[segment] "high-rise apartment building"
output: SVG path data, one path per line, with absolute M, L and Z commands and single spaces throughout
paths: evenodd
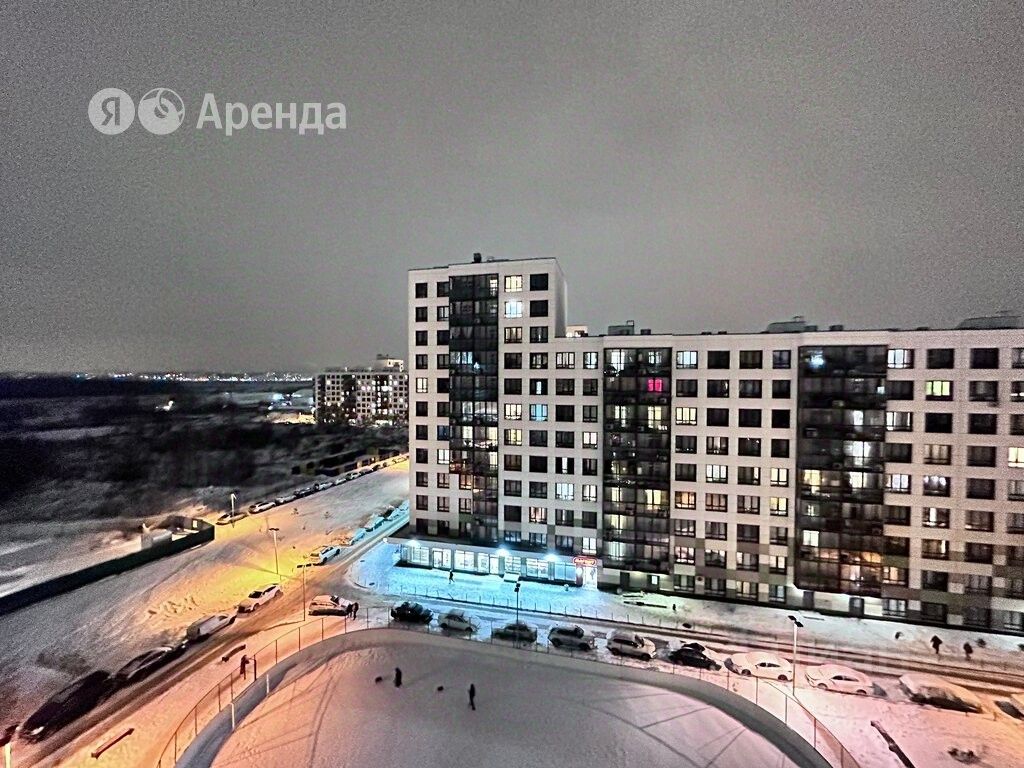
M 565 322 L 565 278 L 552 258 L 488 261 L 409 272 L 411 521 L 401 558 L 419 565 L 569 583 L 644 590 L 1024 632 L 1024 335 L 1015 317 L 980 318 L 947 330 L 819 330 L 799 318 L 756 333 L 653 334 L 627 323 L 596 337 Z
M 406 423 L 408 418 L 408 377 L 404 370 L 404 360 L 379 355 L 372 367 L 353 369 L 346 368 L 328 369 L 316 377 L 314 386 L 316 416 L 319 423 L 394 424 Z

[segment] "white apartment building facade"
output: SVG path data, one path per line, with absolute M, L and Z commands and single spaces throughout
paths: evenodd
M 518 573 L 522 578 L 650 591 L 1024 632 L 1024 333 L 1011 318 L 993 319 L 950 330 L 819 330 L 800 321 L 771 325 L 765 333 L 667 335 L 618 325 L 610 335 L 587 336 L 565 323 L 565 278 L 554 258 L 461 263 L 409 272 L 411 522 L 401 557 L 411 564 L 482 573 Z
M 404 361 L 379 354 L 374 366 L 356 369 L 343 368 L 329 369 L 316 376 L 314 387 L 315 410 L 318 423 L 393 424 L 405 424 L 408 419 L 408 376 L 404 369 Z

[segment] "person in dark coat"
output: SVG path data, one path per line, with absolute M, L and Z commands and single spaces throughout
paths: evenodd
M 471 709 L 475 711 L 475 697 L 476 693 L 475 684 L 471 683 L 468 690 L 469 701 L 469 705 Z
M 970 642 L 964 642 L 963 649 L 967 660 L 970 661 L 974 650 Z
M 359 609 L 359 603 L 355 602 L 352 607 L 352 617 L 355 618 L 357 617 Z
M 396 688 L 400 688 L 402 685 L 402 672 L 400 668 L 396 667 L 394 675 L 394 684 Z
M 249 661 L 248 655 L 243 654 L 240 660 L 240 677 L 244 679 L 246 676 L 247 668 Z
M 942 640 L 934 634 L 930 641 L 936 655 L 937 657 L 940 652 L 940 648 L 942 644 Z

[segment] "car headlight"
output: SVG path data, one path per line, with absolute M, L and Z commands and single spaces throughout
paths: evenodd
M 39 726 L 31 731 L 29 735 L 37 736 L 42 733 L 45 729 L 45 726 Z

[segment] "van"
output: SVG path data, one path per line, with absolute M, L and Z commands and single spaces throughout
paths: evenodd
M 198 642 L 206 639 L 217 632 L 234 623 L 235 619 L 235 615 L 219 614 L 215 614 L 203 618 L 196 621 L 187 628 L 186 633 L 186 638 L 191 642 Z

